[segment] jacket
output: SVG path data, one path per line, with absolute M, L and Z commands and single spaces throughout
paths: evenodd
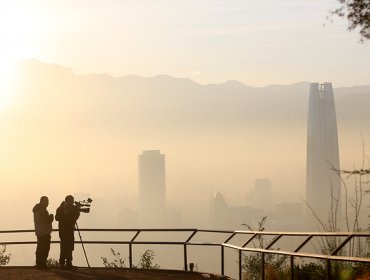
M 75 228 L 75 224 L 80 215 L 80 212 L 78 207 L 74 205 L 71 205 L 71 207 L 66 207 L 65 202 L 62 202 L 60 206 L 57 209 L 55 218 L 59 223 L 59 232 L 73 232 Z
M 36 236 L 43 236 L 51 234 L 52 230 L 52 225 L 53 219 L 54 219 L 52 215 L 50 215 L 45 206 L 44 206 L 40 204 L 36 204 L 33 209 L 34 218 L 35 232 Z

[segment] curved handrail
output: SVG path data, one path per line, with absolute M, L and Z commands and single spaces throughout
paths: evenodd
M 221 248 L 221 274 L 224 275 L 224 252 L 225 248 L 230 248 L 239 252 L 239 279 L 241 279 L 242 273 L 242 252 L 252 252 L 262 254 L 263 257 L 266 254 L 275 254 L 289 256 L 291 259 L 291 276 L 294 280 L 294 257 L 302 257 L 319 259 L 327 261 L 327 278 L 330 279 L 330 261 L 364 262 L 370 263 L 370 258 L 337 255 L 339 251 L 355 237 L 370 238 L 370 231 L 358 232 L 276 232 L 256 231 L 234 230 L 236 231 L 224 230 L 185 228 L 144 228 L 140 229 L 132 228 L 81 228 L 79 232 L 133 232 L 133 237 L 123 240 L 89 240 L 83 241 L 83 244 L 124 244 L 129 245 L 129 253 L 130 267 L 133 267 L 132 262 L 132 249 L 134 245 L 182 245 L 184 248 L 184 269 L 188 270 L 187 249 L 188 246 L 217 246 Z M 304 252 L 301 251 L 304 246 L 315 237 L 323 238 L 334 237 L 344 237 L 344 240 L 339 243 L 330 254 L 319 254 Z M 184 240 L 176 241 L 138 241 L 137 238 L 143 232 L 187 232 L 190 234 Z M 293 250 L 289 250 L 271 249 L 272 246 L 283 237 L 307 237 Z M 26 230 L 18 229 L 16 230 L 0 230 L 0 244 L 9 245 L 14 245 L 37 244 L 36 240 L 30 241 L 1 241 L 2 234 L 10 234 L 33 233 L 35 230 Z M 193 238 L 199 233 L 227 234 L 227 238 L 222 242 L 193 242 Z M 269 244 L 264 248 L 260 248 L 246 247 L 259 236 L 275 236 Z M 240 246 L 231 244 L 231 240 L 238 235 L 248 235 L 248 239 Z M 264 257 L 261 258 L 262 266 L 262 275 L 264 278 Z M 58 241 L 51 241 L 51 243 L 61 243 Z M 81 244 L 81 241 L 76 241 L 77 244 Z M 52 231 L 56 232 L 59 230 L 55 229 Z

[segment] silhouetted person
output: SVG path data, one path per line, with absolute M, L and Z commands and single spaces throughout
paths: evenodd
M 74 205 L 74 197 L 69 194 L 57 209 L 56 214 L 56 220 L 59 221 L 59 236 L 61 241 L 60 246 L 60 258 L 59 260 L 61 268 L 65 268 L 69 269 L 73 268 L 72 261 L 72 253 L 74 249 L 74 236 L 75 224 L 80 215 L 80 212 L 78 207 Z
M 33 211 L 34 217 L 35 233 L 37 237 L 36 260 L 36 267 L 40 269 L 46 269 L 46 263 L 50 248 L 50 244 L 52 228 L 52 223 L 55 217 L 46 210 L 49 204 L 49 200 L 47 196 L 42 196 L 39 203 L 34 206 Z

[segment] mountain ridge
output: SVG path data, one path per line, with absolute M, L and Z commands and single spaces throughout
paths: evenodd
M 68 72 L 73 75 L 77 77 L 103 77 L 112 79 L 125 80 L 130 78 L 144 80 L 161 80 L 159 81 L 167 80 L 184 81 L 195 84 L 202 87 L 213 87 L 217 86 L 236 87 L 240 87 L 258 89 L 263 89 L 275 87 L 305 86 L 311 83 L 307 81 L 300 81 L 288 84 L 270 84 L 262 86 L 254 86 L 246 84 L 238 80 L 227 80 L 218 83 L 214 83 L 202 84 L 191 79 L 187 77 L 175 77 L 168 74 L 159 74 L 152 76 L 148 76 L 148 77 L 136 74 L 131 74 L 118 76 L 114 76 L 108 73 L 98 73 L 76 74 L 73 69 L 59 64 L 53 63 L 44 62 L 40 60 L 34 59 L 24 59 L 20 60 L 18 64 L 25 65 L 30 65 L 34 67 L 43 66 L 38 68 L 50 69 L 58 69 L 63 70 L 59 72 Z M 334 87 L 334 89 L 350 89 L 357 88 L 370 87 L 370 83 L 363 85 L 354 85 L 350 86 Z

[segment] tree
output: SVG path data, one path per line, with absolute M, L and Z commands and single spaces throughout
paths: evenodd
M 355 168 L 352 170 L 345 170 L 337 169 L 330 163 L 333 171 L 340 178 L 342 187 L 344 191 L 343 195 L 344 209 L 344 219 L 342 225 L 347 232 L 361 232 L 366 229 L 362 228 L 360 222 L 360 215 L 363 210 L 365 196 L 370 192 L 366 189 L 366 185 L 370 183 L 367 179 L 370 174 L 370 169 L 366 167 L 366 158 L 370 164 L 369 160 L 365 155 L 364 139 L 362 139 L 362 163 L 360 168 Z M 305 201 L 306 205 L 311 211 L 316 220 L 317 220 L 321 230 L 325 232 L 334 232 L 339 231 L 337 218 L 338 214 L 338 194 L 334 195 L 331 188 L 331 196 L 329 216 L 327 222 L 320 219 L 313 208 Z M 341 279 L 342 275 L 362 276 L 366 275 L 370 265 L 361 263 L 339 262 L 332 262 L 332 268 L 335 279 Z M 348 244 L 337 253 L 339 255 L 345 255 L 359 257 L 369 257 L 369 240 L 365 240 L 361 238 L 352 238 Z M 322 237 L 319 241 L 320 252 L 323 254 L 331 254 L 343 240 L 340 237 L 327 237 Z M 300 268 L 300 273 L 307 274 L 313 267 L 320 275 L 322 273 L 320 266 L 316 264 L 310 265 Z M 347 184 L 348 179 L 354 180 L 350 188 Z M 358 278 L 347 278 L 344 279 L 360 279 Z
M 352 170 L 340 170 L 333 168 L 333 169 L 337 174 L 340 178 L 345 191 L 345 219 L 347 231 L 360 232 L 364 230 L 361 226 L 359 221 L 360 213 L 362 212 L 364 201 L 364 196 L 369 193 L 369 190 L 364 188 L 370 182 L 366 179 L 370 174 L 370 169 L 365 167 L 365 162 L 366 158 L 369 162 L 369 158 L 365 156 L 365 151 L 364 140 L 362 137 L 362 162 L 360 170 L 355 168 Z M 362 240 L 358 239 L 356 243 L 353 238 L 351 242 L 350 241 L 349 252 L 350 256 L 355 255 L 355 250 L 357 250 L 356 254 L 360 257 L 368 256 L 368 247 L 366 243 Z M 353 178 L 353 191 L 354 193 L 352 197 L 348 195 L 348 188 L 345 179 L 349 178 Z M 353 215 L 352 219 L 349 218 L 348 208 L 350 208 L 351 206 Z
M 268 279 L 284 279 L 284 276 L 286 269 L 285 261 L 287 260 L 287 256 L 282 256 L 275 254 L 265 254 L 265 271 Z M 250 253 L 252 254 L 242 256 L 242 269 L 248 273 L 248 278 L 246 279 L 256 280 L 261 278 L 262 260 L 262 255 L 259 253 Z M 256 245 L 253 241 L 253 246 L 256 248 L 260 248 L 264 249 L 268 244 L 262 235 L 256 235 L 257 243 Z M 257 231 L 263 232 L 265 229 L 265 224 L 268 216 L 264 216 L 258 223 L 258 227 Z M 244 224 L 250 231 L 254 231 L 250 225 Z
M 366 40 L 370 39 L 370 0 L 337 0 L 341 3 L 340 7 L 332 12 L 333 14 L 348 20 L 348 31 L 352 31 L 358 28 L 361 37 L 359 41 L 363 42 Z

